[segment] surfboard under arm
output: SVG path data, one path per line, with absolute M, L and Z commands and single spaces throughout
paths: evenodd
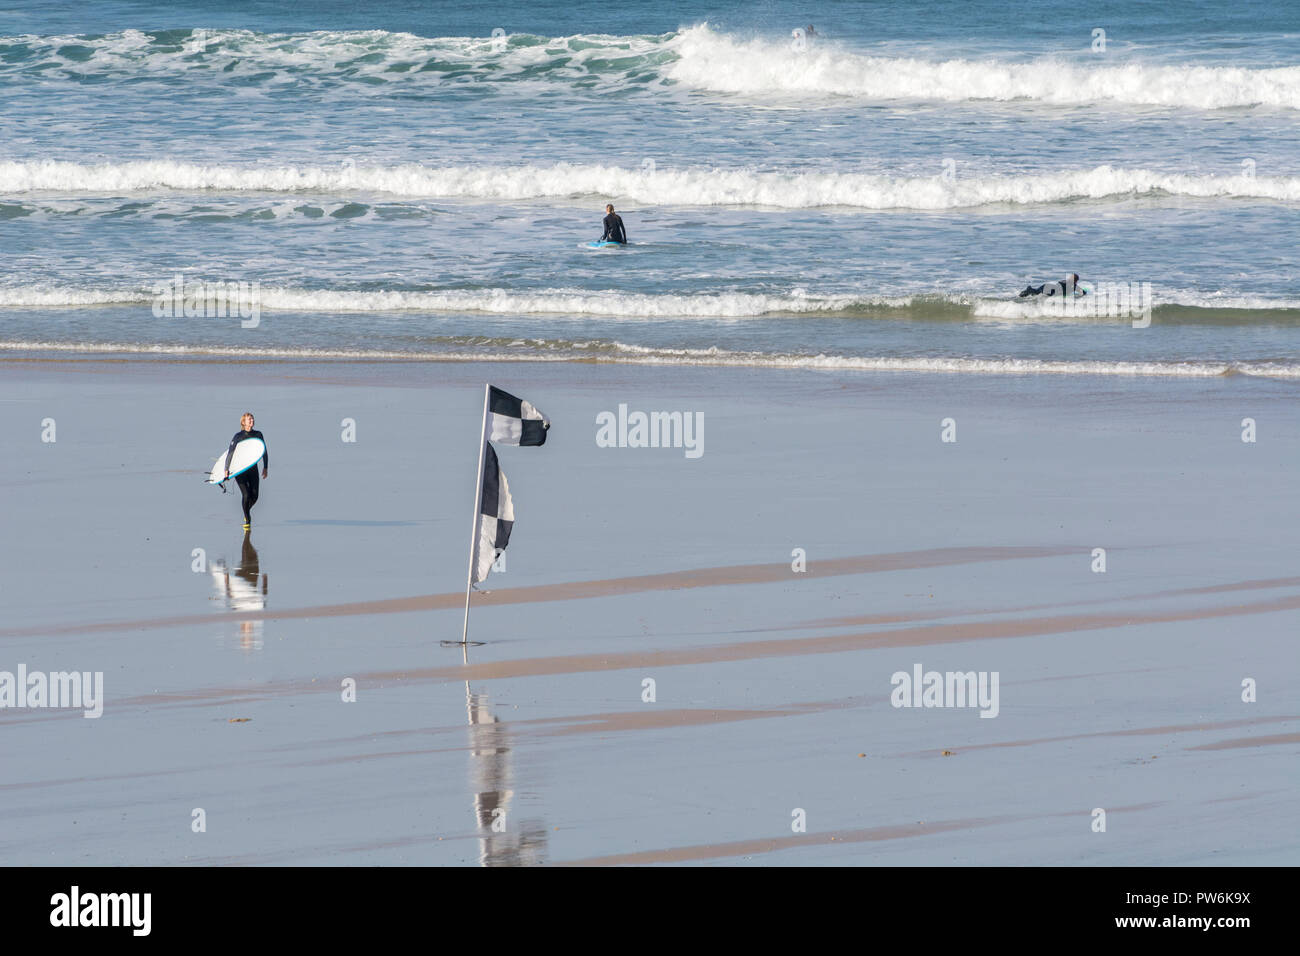
M 261 439 L 249 438 L 238 443 L 231 458 L 230 467 L 230 477 L 235 477 L 256 466 L 261 460 L 265 452 L 265 444 Z M 226 455 L 224 451 L 214 463 L 207 480 L 208 484 L 219 484 L 225 480 L 225 467 Z

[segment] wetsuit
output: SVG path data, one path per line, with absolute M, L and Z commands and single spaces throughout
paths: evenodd
M 260 482 L 257 464 L 238 475 L 235 479 L 241 491 L 243 512 L 246 523 L 251 523 L 250 509 L 258 501 Z M 235 434 L 230 443 L 226 459 L 225 468 L 228 472 L 236 446 L 239 442 L 249 438 L 256 438 L 263 441 L 264 451 L 261 461 L 262 470 L 269 469 L 269 450 L 265 449 L 265 438 L 259 430 L 241 431 Z
M 610 213 L 603 218 L 604 232 L 600 241 L 611 241 L 623 244 L 627 243 L 623 222 L 620 216 L 615 213 Z
M 1069 284 L 1063 280 L 1058 280 L 1057 282 L 1049 283 L 1036 287 L 1030 286 L 1020 292 L 1018 297 L 1027 297 L 1046 294 L 1049 298 L 1058 294 L 1065 295 L 1069 292 Z M 1076 285 L 1075 290 L 1076 295 L 1087 295 L 1086 290 Z M 1059 287 L 1059 294 L 1056 287 Z

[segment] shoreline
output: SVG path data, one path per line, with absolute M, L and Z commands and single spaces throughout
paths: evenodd
M 200 365 L 208 364 L 433 365 L 479 366 L 484 365 L 607 367 L 670 369 L 737 370 L 857 375 L 890 374 L 950 375 L 1011 378 L 1061 377 L 1142 380 L 1211 380 L 1239 378 L 1283 382 L 1300 381 L 1300 365 L 1278 365 L 1275 360 L 1248 361 L 1226 360 L 1162 360 L 1123 362 L 1018 358 L 993 359 L 937 356 L 932 357 L 784 356 L 773 353 L 739 353 L 726 350 L 688 350 L 702 353 L 685 358 L 625 355 L 512 355 L 505 353 L 412 353 L 378 350 L 269 349 L 255 350 L 209 346 L 156 346 L 148 349 L 124 345 L 89 346 L 48 343 L 38 346 L 0 342 L 0 364 L 56 364 L 62 362 L 142 362 Z

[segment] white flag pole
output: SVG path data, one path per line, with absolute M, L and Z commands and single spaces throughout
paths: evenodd
M 484 456 L 487 437 L 486 433 L 489 407 L 489 384 L 485 382 L 482 429 L 480 439 L 478 464 L 476 472 L 473 514 L 472 519 L 463 631 L 461 644 L 466 644 L 470 603 L 470 595 L 473 582 L 475 550 L 478 538 L 482 489 Z

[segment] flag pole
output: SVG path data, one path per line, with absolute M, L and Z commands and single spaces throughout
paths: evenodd
M 466 645 L 471 591 L 473 581 L 475 548 L 478 536 L 479 514 L 481 503 L 483 470 L 489 403 L 489 383 L 485 383 L 482 427 L 479 446 L 479 454 L 476 475 L 467 578 L 463 631 L 461 644 Z

